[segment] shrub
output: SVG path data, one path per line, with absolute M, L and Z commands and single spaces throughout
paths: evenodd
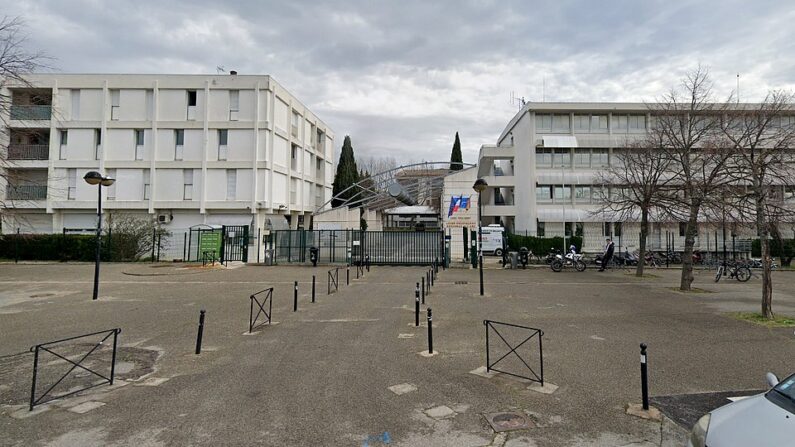
M 517 251 L 522 247 L 528 248 L 533 254 L 540 255 L 544 255 L 548 253 L 554 248 L 562 250 L 564 241 L 563 237 L 539 238 L 539 237 L 508 234 L 506 237 L 508 247 L 512 250 Z M 577 236 L 567 237 L 567 245 L 566 249 L 568 249 L 568 245 L 573 245 L 577 246 L 579 251 L 582 251 L 582 237 Z

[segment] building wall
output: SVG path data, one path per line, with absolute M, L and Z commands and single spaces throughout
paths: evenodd
M 46 200 L 16 201 L 10 207 L 15 211 L 29 214 L 39 221 L 50 215 L 51 225 L 30 225 L 29 231 L 60 231 L 72 221 L 67 214 L 81 214 L 96 208 L 96 188 L 85 184 L 81 177 L 89 170 L 113 173 L 117 179 L 114 192 L 102 191 L 105 212 L 139 212 L 154 217 L 161 213 L 192 212 L 198 215 L 197 223 L 203 223 L 211 215 L 249 214 L 258 226 L 270 215 L 296 216 L 314 212 L 318 187 L 322 198 L 331 196 L 334 156 L 334 135 L 329 127 L 269 76 L 113 75 L 44 74 L 29 76 L 35 87 L 51 90 L 53 95 L 52 115 L 50 120 L 10 121 L 11 128 L 38 128 L 49 132 L 49 159 L 22 162 L 19 169 L 36 169 L 44 173 L 47 190 Z M 184 197 L 184 170 L 194 172 L 190 199 Z M 234 199 L 228 197 L 228 170 L 235 172 Z M 24 94 L 24 86 L 3 87 L 3 94 Z M 184 131 L 184 143 L 179 149 L 176 144 L 176 131 Z M 319 177 L 315 175 L 316 159 L 326 166 Z M 299 160 L 291 167 L 291 150 L 295 146 Z M 144 199 L 145 178 L 149 178 L 150 197 Z M 195 91 L 196 106 L 189 106 L 189 91 Z M 227 145 L 220 146 L 220 130 L 226 131 Z M 143 132 L 143 145 L 137 144 L 136 131 Z M 65 145 L 60 144 L 62 130 L 66 132 Z M 290 201 L 290 187 L 294 184 L 295 193 Z M 316 142 L 318 129 L 322 132 L 322 139 Z M 234 110 L 234 95 L 239 106 Z M 294 116 L 297 129 L 292 129 Z

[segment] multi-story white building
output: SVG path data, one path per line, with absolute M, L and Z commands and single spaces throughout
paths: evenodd
M 93 169 L 116 179 L 115 185 L 103 189 L 103 209 L 106 213 L 123 212 L 152 216 L 171 229 L 185 229 L 198 224 L 250 225 L 254 228 L 268 228 L 268 224 L 300 226 L 316 207 L 332 197 L 334 137 L 332 130 L 270 76 L 230 75 L 31 74 L 28 85 L 5 85 L 2 94 L 12 101 L 2 122 L 9 125 L 2 134 L 0 164 L 6 175 L 0 177 L 0 190 L 3 195 L 2 231 L 57 232 L 74 229 L 88 229 L 96 227 L 97 187 L 86 184 L 81 177 Z
M 597 212 L 602 187 L 595 182 L 595 174 L 609 166 L 614 158 L 614 151 L 646 133 L 650 117 L 647 104 L 638 103 L 528 103 L 511 119 L 494 145 L 482 145 L 479 154 L 477 176 L 485 179 L 489 186 L 483 194 L 483 224 L 502 223 L 513 233 L 544 237 L 579 235 L 584 237 L 585 251 L 599 251 L 607 235 L 631 250 L 638 247 L 640 229 L 638 222 L 612 222 Z M 684 246 L 684 222 L 652 222 L 648 245 L 658 250 L 670 241 L 676 249 Z M 700 225 L 697 247 L 704 250 L 723 245 L 722 223 Z M 741 236 L 752 237 L 747 228 Z M 732 232 L 740 229 L 728 229 L 727 240 Z

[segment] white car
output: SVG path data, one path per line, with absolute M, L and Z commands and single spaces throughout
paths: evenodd
M 795 374 L 781 381 L 772 373 L 767 373 L 767 382 L 772 388 L 767 392 L 730 403 L 715 410 L 701 417 L 692 429 L 688 442 L 689 447 L 791 446 L 795 445 Z

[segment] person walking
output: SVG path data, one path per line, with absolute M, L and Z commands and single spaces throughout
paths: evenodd
M 606 244 L 604 249 L 604 253 L 602 258 L 601 267 L 599 270 L 600 272 L 604 271 L 606 267 L 611 260 L 613 256 L 615 247 L 613 242 L 610 238 L 606 238 Z

